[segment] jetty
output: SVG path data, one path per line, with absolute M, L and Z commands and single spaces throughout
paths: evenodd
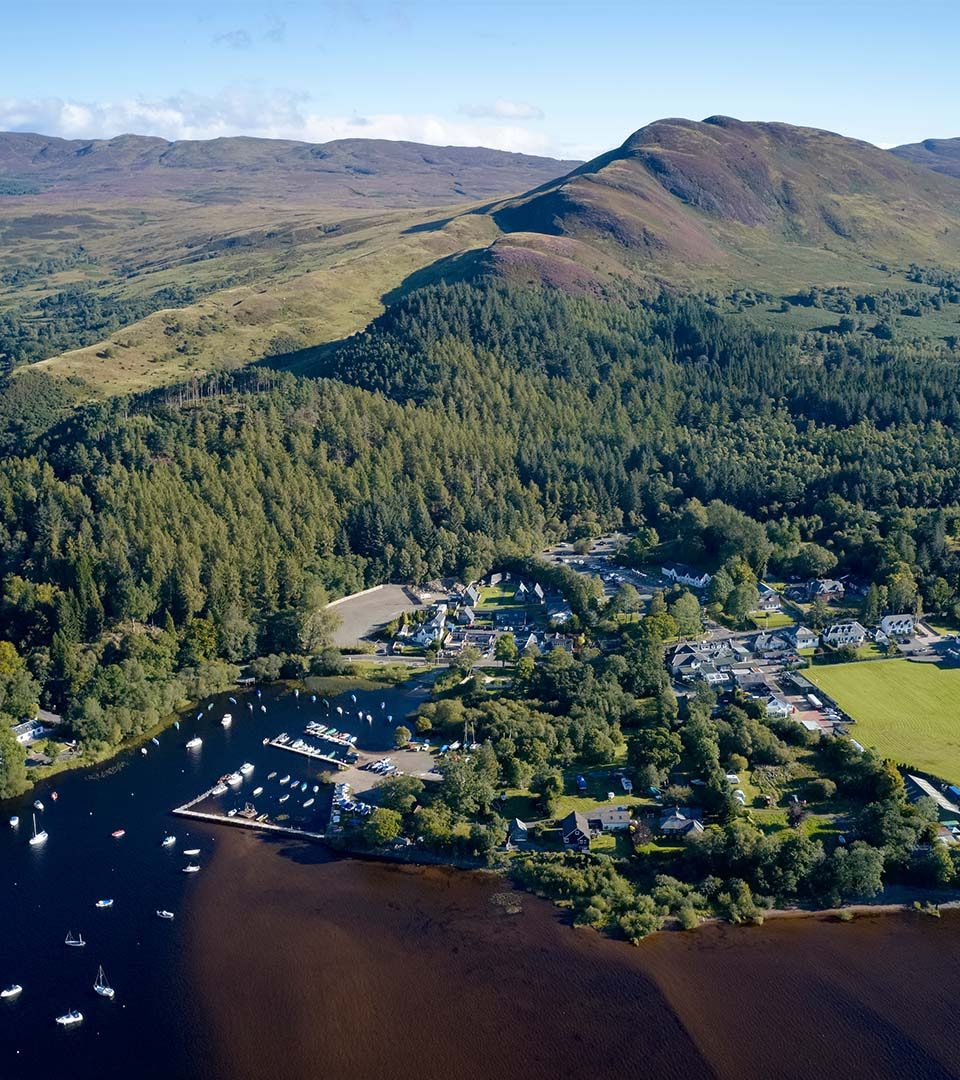
M 302 743 L 296 746 L 286 741 L 281 741 L 283 734 L 265 743 L 269 746 L 304 756 L 312 760 L 318 760 L 332 765 L 341 770 L 349 768 L 351 764 L 327 754 L 320 750 Z
M 225 814 L 194 810 L 194 807 L 213 796 L 213 786 L 188 802 L 170 811 L 175 816 L 214 823 L 264 831 L 295 837 L 325 842 L 328 838 L 326 833 L 306 830 L 292 826 L 280 825 L 239 814 L 232 817 Z

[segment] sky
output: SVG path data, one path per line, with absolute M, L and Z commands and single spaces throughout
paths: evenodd
M 87 139 L 133 132 L 178 140 L 242 134 L 319 142 L 348 137 L 403 139 L 436 144 L 475 145 L 582 160 L 618 145 L 637 128 L 665 116 L 699 119 L 718 114 L 826 128 L 884 146 L 930 138 L 960 136 L 959 0 L 845 0 L 687 1 L 525 0 L 323 0 L 264 3 L 34 1 L 6 5 L 0 35 L 0 128 Z

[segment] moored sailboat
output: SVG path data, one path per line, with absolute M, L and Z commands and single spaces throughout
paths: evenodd
M 109 1000 L 113 1000 L 115 996 L 115 990 L 110 986 L 103 969 L 102 964 L 99 967 L 97 978 L 94 985 L 94 990 L 101 996 Z

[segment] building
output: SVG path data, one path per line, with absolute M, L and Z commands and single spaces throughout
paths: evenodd
M 752 652 L 758 656 L 770 656 L 792 651 L 793 645 L 788 635 L 781 633 L 773 633 L 761 632 L 752 640 Z
M 856 620 L 833 624 L 825 629 L 822 634 L 822 639 L 824 643 L 833 647 L 850 646 L 859 647 L 863 645 L 867 635 L 866 629 Z
M 565 849 L 584 851 L 589 849 L 591 834 L 590 826 L 585 815 L 578 811 L 571 811 L 560 823 L 563 845 Z
M 524 822 L 519 819 L 515 819 L 509 824 L 508 835 L 508 846 L 518 846 L 528 843 L 528 827 Z
M 686 808 L 682 811 L 677 807 L 659 821 L 659 829 L 662 835 L 687 840 L 702 833 L 704 828 L 699 818 L 699 812 Z
M 681 564 L 672 564 L 661 568 L 662 575 L 667 579 L 675 583 L 702 590 L 707 588 L 713 577 L 708 573 L 699 571 L 694 568 Z
M 878 629 L 878 640 L 889 640 L 893 638 L 904 638 L 912 636 L 915 631 L 915 620 L 912 614 L 885 615 L 880 621 Z
M 846 588 L 842 582 L 830 579 L 813 579 L 807 583 L 806 592 L 807 600 L 812 601 L 818 600 L 826 602 L 843 600 Z
M 804 650 L 815 649 L 819 644 L 819 635 L 815 632 L 802 625 L 799 625 L 788 632 L 788 636 L 792 642 L 797 651 Z
M 547 620 L 558 625 L 562 625 L 570 621 L 573 615 L 572 610 L 565 604 L 548 608 Z
M 780 594 L 769 586 L 761 582 L 758 587 L 759 596 L 758 605 L 758 610 L 763 611 L 776 611 L 781 609 L 782 604 Z
M 475 620 L 475 614 L 472 608 L 468 606 L 464 606 L 457 611 L 456 620 L 460 625 L 471 625 Z
M 413 635 L 412 640 L 415 644 L 426 647 L 439 640 L 444 635 L 448 610 L 448 604 L 442 603 L 437 605 L 435 613 L 432 618 L 422 625 L 420 629 Z
M 463 593 L 468 605 L 475 606 L 479 604 L 480 598 L 480 592 L 479 587 L 475 584 L 470 584 Z
M 545 595 L 540 583 L 535 583 L 533 589 L 533 595 L 539 603 L 543 604 L 545 601 Z
M 628 807 L 623 806 L 605 807 L 587 813 L 587 821 L 591 832 L 595 834 L 606 832 L 619 831 L 629 827 L 631 820 L 631 813 Z
M 769 697 L 765 703 L 765 707 L 766 715 L 770 717 L 787 718 L 791 716 L 793 712 L 793 706 L 784 698 L 775 694 Z
M 15 725 L 11 729 L 18 743 L 25 745 L 46 737 L 49 733 L 49 729 L 38 719 L 37 718 Z

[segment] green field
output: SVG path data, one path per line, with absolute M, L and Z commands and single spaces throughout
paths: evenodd
M 842 709 L 857 721 L 852 730 L 853 737 L 864 746 L 873 746 L 885 756 L 956 783 L 960 781 L 960 670 L 904 660 L 890 660 L 815 667 L 805 672 L 808 678 L 836 700 Z

